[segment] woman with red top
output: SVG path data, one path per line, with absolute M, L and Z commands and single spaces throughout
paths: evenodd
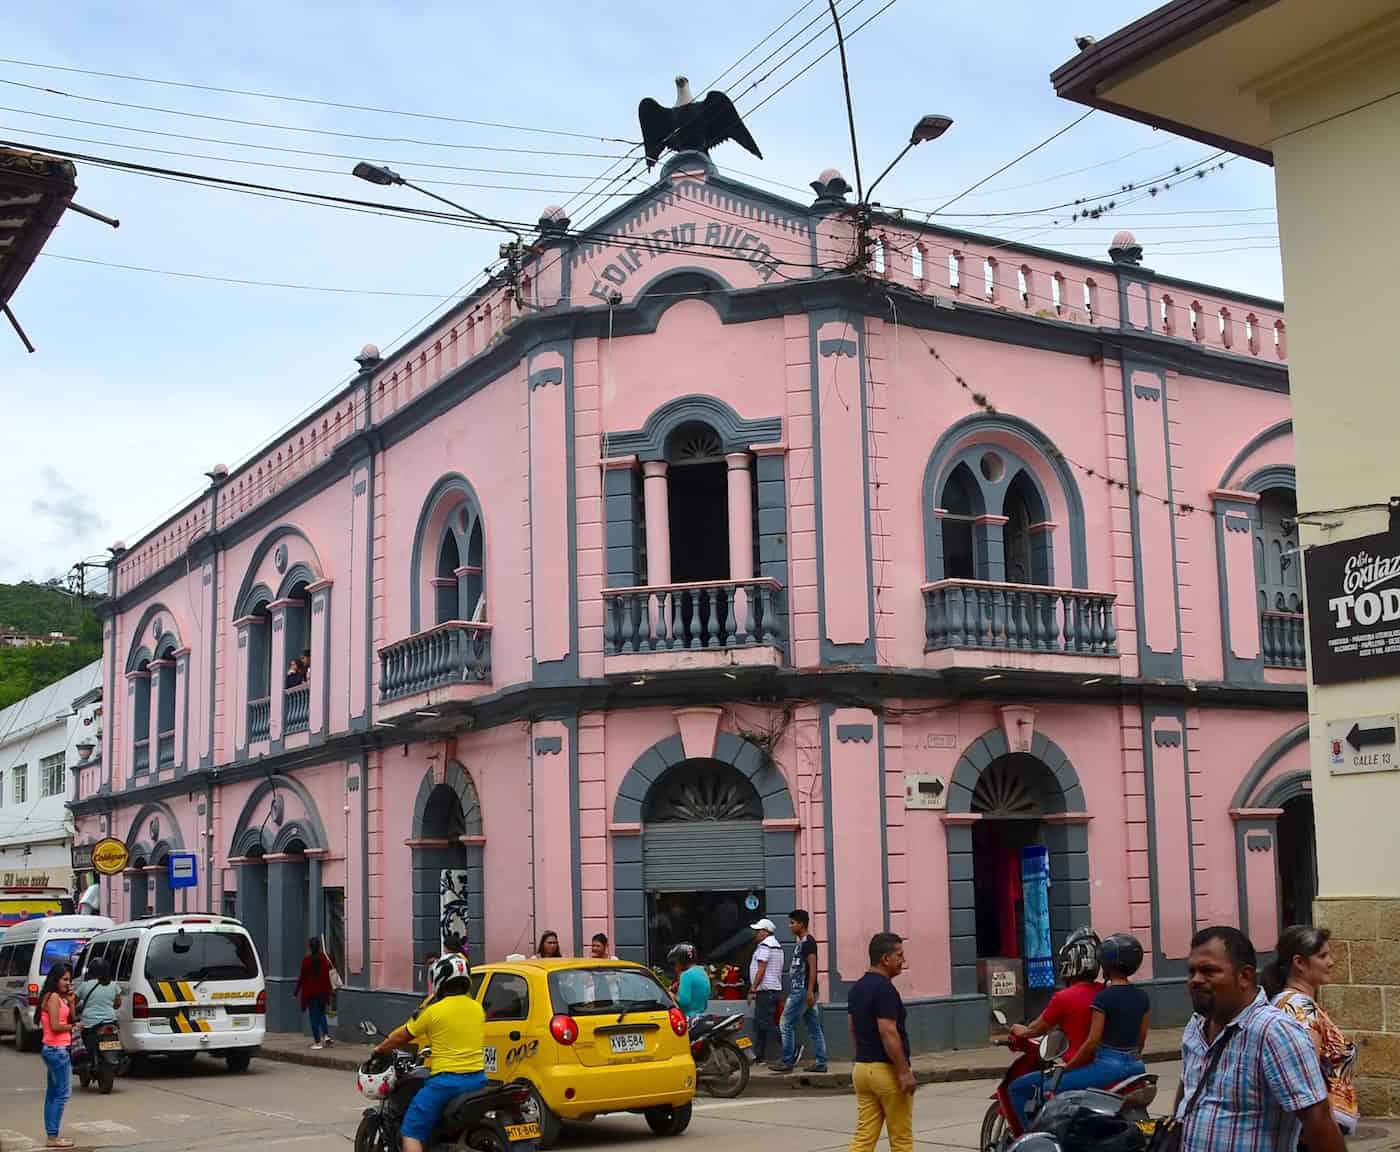
M 333 991 L 331 979 L 331 962 L 325 955 L 319 938 L 314 937 L 309 940 L 309 952 L 301 963 L 299 975 L 294 988 L 294 994 L 299 995 L 301 1009 L 308 1012 L 313 1038 L 312 1050 L 317 1050 L 332 1043 L 325 1013 Z
M 1058 974 L 1067 986 L 1055 994 L 1043 1012 L 1030 1025 L 1014 1025 L 1010 1031 L 1016 1038 L 1038 1038 L 1056 1027 L 1066 1035 L 1068 1046 L 1063 1059 L 1072 1060 L 1089 1036 L 1092 1024 L 1094 999 L 1105 986 L 1098 981 L 1100 940 L 1090 927 L 1083 927 L 1073 932 L 1058 953 Z M 1025 1108 L 1041 1080 L 1040 1072 L 1035 1072 L 1017 1078 L 1007 1089 L 1023 1126 L 1026 1122 Z

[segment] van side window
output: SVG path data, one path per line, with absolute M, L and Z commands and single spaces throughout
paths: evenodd
M 130 980 L 138 941 L 136 938 L 129 938 L 122 943 L 120 956 L 114 968 L 114 978 L 124 982 Z M 111 944 L 112 949 L 116 947 L 116 941 Z
M 22 943 L 16 946 L 11 970 L 14 975 L 27 976 L 34 956 L 35 942 Z
M 0 977 L 5 977 L 11 975 L 11 963 L 15 950 L 13 946 L 0 948 Z
M 529 991 L 527 982 L 523 977 L 508 973 L 496 973 L 492 977 L 481 999 L 482 1006 L 487 1020 L 525 1020 L 529 1014 Z

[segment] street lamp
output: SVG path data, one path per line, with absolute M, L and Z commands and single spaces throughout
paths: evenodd
M 942 115 L 924 115 L 914 126 L 908 143 L 866 191 L 866 202 L 869 203 L 876 186 L 884 179 L 912 148 L 921 143 L 934 140 L 942 136 L 953 123 L 952 118 Z
M 468 208 L 407 180 L 399 174 L 386 166 L 360 161 L 352 168 L 352 173 L 355 177 L 380 186 L 403 185 L 445 204 L 471 217 L 511 234 L 518 246 L 523 242 L 520 233 L 506 224 Z

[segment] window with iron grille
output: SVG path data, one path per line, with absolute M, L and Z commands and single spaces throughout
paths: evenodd
M 17 804 L 27 803 L 27 765 L 18 765 L 12 769 L 13 784 L 12 789 L 13 801 Z

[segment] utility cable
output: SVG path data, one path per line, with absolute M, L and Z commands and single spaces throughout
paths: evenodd
M 256 90 L 230 88 L 180 81 L 5 58 L 0 58 L 2 64 L 209 92 L 356 111 L 531 133 L 634 145 L 635 141 L 591 133 L 464 118 L 439 114 L 408 111 L 346 103 L 323 99 L 270 93 Z

